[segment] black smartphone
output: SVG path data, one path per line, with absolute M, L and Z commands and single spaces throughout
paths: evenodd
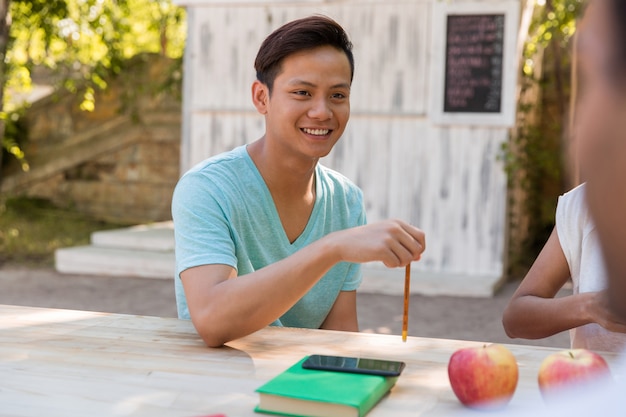
M 400 361 L 396 361 L 376 359 L 351 357 L 320 355 L 311 355 L 302 363 L 302 367 L 306 369 L 324 370 L 340 372 L 359 373 L 386 376 L 399 376 L 405 367 L 405 363 Z

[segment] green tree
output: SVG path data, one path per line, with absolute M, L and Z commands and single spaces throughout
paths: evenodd
M 175 59 L 174 65 L 180 65 L 184 47 L 186 31 L 184 9 L 173 5 L 169 0 L 0 0 L 0 54 L 1 58 L 0 71 L 0 134 L 5 155 L 9 154 L 21 161 L 23 169 L 29 169 L 20 146 L 20 138 L 15 134 L 18 130 L 11 127 L 19 121 L 20 109 L 25 105 L 16 99 L 18 93 L 28 91 L 32 86 L 33 70 L 44 68 L 51 75 L 57 89 L 65 89 L 82 97 L 81 109 L 92 112 L 95 105 L 95 92 L 99 89 L 107 89 L 107 80 L 121 74 L 130 58 L 141 53 L 159 53 Z M 0 157 L 0 183 L 2 165 Z

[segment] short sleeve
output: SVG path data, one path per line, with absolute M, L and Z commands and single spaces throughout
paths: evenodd
M 357 290 L 360 285 L 362 281 L 362 272 L 360 264 L 351 264 L 349 268 L 343 285 L 340 291 L 353 291 Z
M 580 274 L 580 264 L 582 249 L 584 227 L 584 223 L 586 218 L 585 189 L 585 184 L 579 186 L 559 197 L 557 206 L 555 219 L 558 238 L 569 267 L 572 278 L 577 285 Z
M 236 268 L 237 262 L 235 254 L 235 245 L 232 238 L 230 227 L 225 208 L 219 202 L 218 196 L 221 192 L 204 174 L 196 172 L 187 174 L 181 178 L 175 189 L 172 202 L 172 215 L 175 227 L 176 274 L 177 278 L 182 271 L 195 266 L 213 264 L 225 264 Z

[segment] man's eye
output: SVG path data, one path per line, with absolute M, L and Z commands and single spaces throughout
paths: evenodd
M 310 95 L 307 91 L 303 90 L 299 91 L 295 91 L 294 94 L 297 95 L 304 96 L 308 96 Z
M 332 95 L 332 98 L 337 99 L 342 99 L 346 98 L 346 95 L 342 93 L 336 93 Z

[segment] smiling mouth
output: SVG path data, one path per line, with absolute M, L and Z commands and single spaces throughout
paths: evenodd
M 316 129 L 302 128 L 301 130 L 305 133 L 310 135 L 317 136 L 324 136 L 328 135 L 331 131 L 332 130 L 326 129 Z

